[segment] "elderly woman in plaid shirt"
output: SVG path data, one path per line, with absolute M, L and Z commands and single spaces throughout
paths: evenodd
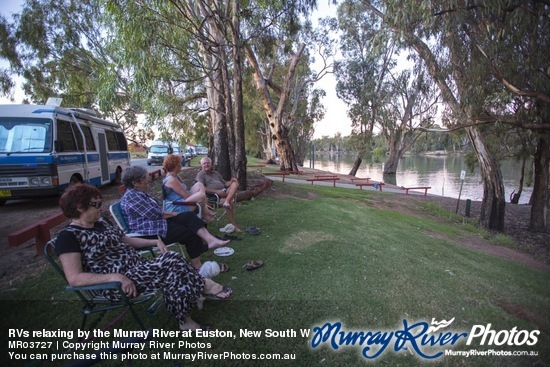
M 126 186 L 126 190 L 121 200 L 121 208 L 132 232 L 143 234 L 147 238 L 155 238 L 160 237 L 164 243 L 172 243 L 177 242 L 185 244 L 187 252 L 195 269 L 199 269 L 202 265 L 200 255 L 210 249 L 226 246 L 231 241 L 223 241 L 209 233 L 206 227 L 206 223 L 191 212 L 180 213 L 174 212 L 167 212 L 146 192 L 149 186 L 146 169 L 139 166 L 132 166 L 125 171 L 122 178 L 122 182 Z

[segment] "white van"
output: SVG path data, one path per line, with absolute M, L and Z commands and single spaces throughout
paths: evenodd
M 166 156 L 171 153 L 171 148 L 169 143 L 160 141 L 154 141 L 149 148 L 147 163 L 148 165 L 157 164 L 162 164 Z
M 177 142 L 171 142 L 153 141 L 149 149 L 148 157 L 147 162 L 148 165 L 157 164 L 162 165 L 163 162 L 166 156 L 170 154 L 174 154 L 178 155 L 184 159 L 184 153 L 181 148 Z

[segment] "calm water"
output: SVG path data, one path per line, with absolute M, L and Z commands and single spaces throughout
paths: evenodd
M 477 167 L 472 174 L 467 169 L 462 156 L 450 155 L 448 156 L 422 156 L 406 157 L 400 160 L 395 178 L 396 182 L 387 182 L 402 186 L 432 186 L 428 193 L 436 195 L 458 198 L 462 182 L 460 178 L 461 170 L 466 170 L 466 176 L 462 186 L 461 199 L 470 199 L 481 202 L 483 195 L 483 189 L 480 171 Z M 315 154 L 315 168 L 342 174 L 348 174 L 352 168 L 355 157 L 347 155 L 325 155 Z M 520 163 L 513 160 L 501 161 L 501 169 L 503 177 L 507 203 L 513 190 L 517 191 L 519 182 Z M 357 177 L 369 177 L 375 180 L 383 181 L 382 164 L 367 164 L 363 162 L 357 173 Z M 528 204 L 532 191 L 532 186 L 525 188 L 526 177 L 519 204 Z M 310 167 L 310 160 L 304 161 L 304 167 Z

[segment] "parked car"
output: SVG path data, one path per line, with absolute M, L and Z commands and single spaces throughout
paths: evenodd
M 197 155 L 207 155 L 208 153 L 208 149 L 206 147 L 202 146 L 197 146 L 196 151 Z

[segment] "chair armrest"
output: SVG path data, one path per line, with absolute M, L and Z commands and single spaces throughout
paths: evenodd
M 194 201 L 186 201 L 176 200 L 171 202 L 173 203 L 171 204 L 176 205 L 191 206 L 195 206 L 199 205 L 199 203 Z
M 115 281 L 112 282 L 108 282 L 91 285 L 81 286 L 66 286 L 67 291 L 68 290 L 75 291 L 89 291 L 98 290 L 115 289 L 121 291 L 122 291 L 121 286 L 121 282 Z

